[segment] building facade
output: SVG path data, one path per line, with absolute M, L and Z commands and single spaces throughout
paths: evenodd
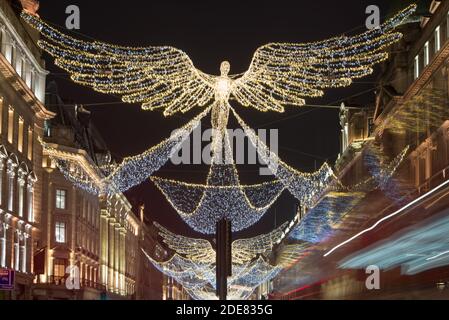
M 163 290 L 164 284 L 163 274 L 156 269 L 148 259 L 146 253 L 160 261 L 164 261 L 169 259 L 168 253 L 159 241 L 157 229 L 153 227 L 145 214 L 145 207 L 142 205 L 139 210 L 140 214 L 140 231 L 139 238 L 138 267 L 137 289 L 136 298 L 138 300 L 163 300 L 165 290 Z
M 172 278 L 165 275 L 163 275 L 163 293 L 162 300 L 179 300 L 184 301 L 189 300 L 191 299 L 187 292 L 184 289 L 182 285 L 178 283 Z
M 342 229 L 331 239 L 319 245 L 325 252 L 379 221 L 399 209 L 401 213 L 378 225 L 375 230 L 346 244 L 328 258 L 323 260 L 323 250 L 319 256 L 310 255 L 277 279 L 274 298 L 287 299 L 447 299 L 449 295 L 445 289 L 449 284 L 449 268 L 443 264 L 437 267 L 414 274 L 406 274 L 399 264 L 386 270 L 380 270 L 380 290 L 369 290 L 366 286 L 367 274 L 365 269 L 339 269 L 339 262 L 356 253 L 361 254 L 373 246 L 391 239 L 397 240 L 398 234 L 415 229 L 430 219 L 440 219 L 449 206 L 448 194 L 449 150 L 449 0 L 439 1 L 421 1 L 420 13 L 415 21 L 401 27 L 405 37 L 392 50 L 391 58 L 383 66 L 380 74 L 376 100 L 371 107 L 358 112 L 342 109 L 342 152 L 336 166 L 336 171 L 345 185 L 355 185 L 370 176 L 370 168 L 366 156 L 376 148 L 382 158 L 391 160 L 409 146 L 409 150 L 394 178 L 394 182 L 384 189 L 371 191 L 347 216 Z M 304 277 L 305 281 L 295 286 L 287 285 L 295 278 Z M 425 241 L 415 244 L 423 247 L 422 254 L 436 254 L 432 251 L 425 252 Z M 387 257 L 393 259 L 404 252 L 398 251 Z M 321 267 L 312 270 L 313 263 Z
M 35 258 L 39 271 L 33 291 L 34 299 L 131 299 L 136 297 L 137 287 L 140 223 L 132 211 L 131 205 L 123 194 L 119 193 L 109 196 L 99 196 L 78 187 L 74 181 L 67 179 L 59 169 L 55 160 L 59 157 L 72 159 L 75 166 L 85 169 L 86 174 L 92 175 L 94 181 L 100 181 L 103 176 L 100 167 L 110 164 L 111 158 L 104 142 L 90 120 L 90 113 L 80 106 L 64 104 L 58 93 L 56 83 L 52 82 L 48 85 L 47 96 L 47 103 L 57 115 L 54 119 L 45 122 L 44 137 L 45 146 L 41 163 L 43 169 L 42 182 L 45 190 L 42 194 L 42 221 L 41 225 L 42 235 L 39 245 L 39 253 Z
M 44 106 L 46 73 L 40 51 L 35 44 L 38 35 L 28 28 L 20 19 L 17 12 L 13 8 L 10 1 L 0 0 L 0 40 L 1 44 L 0 65 L 0 268 L 11 269 L 15 271 L 15 290 L 8 292 L 0 292 L 0 298 L 11 299 L 31 299 L 31 288 L 34 277 L 33 257 L 41 236 L 40 227 L 42 212 L 40 198 L 43 186 L 41 179 L 42 148 L 39 141 L 43 136 L 44 122 L 55 115 Z

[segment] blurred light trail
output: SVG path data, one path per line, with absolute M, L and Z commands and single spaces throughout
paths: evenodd
M 442 214 L 431 218 L 403 231 L 398 232 L 392 236 L 352 255 L 339 263 L 339 268 L 350 269 L 363 269 L 370 265 L 375 265 L 384 270 L 390 270 L 400 266 L 402 270 L 402 274 L 413 275 L 429 270 L 449 265 L 449 241 L 448 237 L 449 231 L 449 210 L 445 210 Z
M 413 206 L 417 203 L 433 194 L 449 184 L 449 179 L 447 181 L 425 194 L 412 201 L 400 209 L 385 217 L 376 222 L 373 226 L 362 231 L 351 238 L 341 243 L 330 250 L 323 257 L 327 257 L 338 249 L 347 244 L 358 238 L 362 235 L 373 230 L 382 223 L 402 213 L 409 208 Z

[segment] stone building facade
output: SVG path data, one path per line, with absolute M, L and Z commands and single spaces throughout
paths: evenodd
M 42 183 L 41 178 L 42 148 L 39 141 L 43 136 L 44 122 L 55 115 L 44 106 L 46 73 L 40 51 L 35 44 L 38 35 L 27 28 L 11 5 L 10 1 L 0 0 L 0 40 L 1 44 L 0 63 L 0 268 L 11 269 L 15 271 L 15 290 L 8 292 L 0 292 L 0 296 L 6 299 L 30 299 L 33 279 L 33 257 L 41 236 L 40 224 L 42 217 L 41 205 Z
M 40 35 L 20 19 L 20 1 L 10 0 L 0 0 L 0 245 L 0 269 L 14 270 L 15 274 L 15 289 L 11 291 L 0 291 L 0 299 L 162 299 L 162 276 L 149 265 L 141 250 L 164 252 L 151 230 L 142 219 L 137 218 L 127 198 L 120 193 L 106 197 L 93 194 L 80 188 L 61 173 L 50 156 L 57 154 L 70 159 L 98 183 L 103 177 L 100 167 L 111 163 L 111 156 L 101 136 L 90 121 L 90 113 L 80 106 L 67 104 L 60 97 L 55 83 L 46 84 L 47 71 L 36 43 Z
M 90 113 L 81 106 L 65 104 L 58 94 L 56 83 L 51 82 L 47 90 L 47 103 L 58 116 L 45 123 L 44 138 L 45 145 L 42 166 L 44 170 L 42 180 L 45 190 L 42 194 L 43 215 L 42 222 L 42 239 L 40 243 L 40 256 L 37 260 L 42 265 L 32 294 L 38 299 L 130 299 L 135 297 L 138 264 L 140 223 L 132 211 L 131 205 L 123 194 L 119 193 L 111 196 L 100 196 L 84 190 L 65 177 L 57 167 L 55 156 L 73 160 L 74 164 L 85 169 L 87 174 L 91 175 L 94 181 L 100 181 L 103 176 L 100 167 L 110 164 L 111 158 L 104 142 L 90 120 Z M 70 290 L 71 281 L 79 276 L 80 290 Z
M 349 256 L 364 252 L 371 247 L 383 242 L 393 245 L 394 241 L 386 242 L 409 230 L 416 230 L 422 223 L 445 215 L 449 206 L 448 194 L 449 162 L 449 1 L 421 1 L 415 21 L 400 27 L 405 37 L 392 48 L 391 58 L 383 64 L 379 77 L 377 95 L 372 107 L 368 107 L 359 112 L 342 111 L 342 128 L 359 128 L 349 131 L 341 138 L 347 142 L 336 165 L 336 171 L 345 185 L 355 185 L 370 176 L 370 169 L 365 156 L 373 151 L 373 144 L 378 146 L 381 157 L 390 161 L 408 146 L 408 152 L 394 177 L 394 181 L 387 189 L 371 191 L 354 209 L 347 213 L 345 222 L 333 238 L 320 245 L 323 250 L 319 256 L 310 256 L 293 267 L 276 280 L 276 293 L 273 297 L 280 299 L 448 299 L 448 291 L 440 289 L 449 286 L 449 268 L 445 264 L 413 275 L 405 274 L 398 264 L 388 270 L 381 270 L 380 279 L 381 290 L 367 290 L 365 283 L 367 276 L 364 269 L 340 269 L 338 264 Z M 362 231 L 367 231 L 364 235 L 346 243 L 328 258 L 323 259 L 324 254 Z M 288 282 L 299 276 L 310 278 L 296 287 L 289 286 Z M 433 254 L 425 251 L 426 241 L 415 244 L 422 247 L 421 254 Z M 387 257 L 393 260 L 401 254 L 400 250 Z M 320 267 L 315 269 L 309 267 L 319 262 Z M 369 231 L 365 229 L 376 224 L 376 228 Z M 401 212 L 396 216 L 391 214 L 396 212 Z M 400 197 L 396 196 L 399 189 Z

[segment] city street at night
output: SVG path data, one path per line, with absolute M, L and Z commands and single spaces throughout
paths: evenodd
M 154 308 L 165 308 L 168 315 L 198 318 L 243 317 L 272 318 L 288 310 L 311 303 L 400 300 L 449 300 L 449 0 L 430 0 L 318 1 L 170 1 L 0 0 L 0 304 L 5 310 L 21 301 L 52 308 L 47 301 L 121 301 L 134 309 L 132 301 L 145 301 Z

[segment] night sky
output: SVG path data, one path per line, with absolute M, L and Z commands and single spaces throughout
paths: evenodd
M 365 31 L 366 7 L 374 3 L 380 7 L 382 16 L 390 15 L 392 0 L 302 1 L 206 1 L 198 0 L 168 1 L 130 1 L 41 0 L 40 16 L 63 29 L 66 20 L 65 7 L 75 4 L 81 8 L 81 30 L 74 36 L 95 39 L 116 44 L 133 46 L 170 45 L 183 50 L 189 55 L 196 67 L 207 73 L 218 74 L 221 60 L 229 60 L 234 74 L 246 71 L 253 54 L 258 47 L 269 42 L 306 42 L 320 40 L 344 33 L 354 34 Z M 90 89 L 71 83 L 64 72 L 54 66 L 47 56 L 47 68 L 51 73 L 48 77 L 57 81 L 62 98 L 83 104 L 92 112 L 93 122 L 102 134 L 113 155 L 117 158 L 138 154 L 168 137 L 171 131 L 186 123 L 199 109 L 188 114 L 171 118 L 164 118 L 161 111 L 151 112 L 141 111 L 139 105 L 121 104 L 119 98 L 96 93 Z M 280 156 L 288 164 L 305 171 L 311 171 L 327 160 L 333 164 L 339 152 L 339 128 L 338 110 L 309 108 L 288 108 L 284 114 L 270 113 L 264 114 L 237 106 L 238 113 L 254 128 L 279 129 Z M 150 182 L 127 192 L 128 198 L 135 204 L 145 201 L 147 218 L 160 222 L 173 231 L 190 234 L 186 226 L 155 187 Z M 374 100 L 375 77 L 359 80 L 350 88 L 327 91 L 324 98 L 306 100 L 311 104 L 338 104 L 344 100 L 363 105 Z M 295 201 L 286 193 L 258 225 L 239 236 L 250 236 L 271 230 L 294 215 Z M 194 182 L 204 182 L 208 169 L 200 166 L 175 167 L 168 165 L 156 175 Z M 241 181 L 249 183 L 257 182 L 257 168 L 242 168 Z M 370 92 L 348 99 L 353 95 L 365 91 Z M 402 1 L 404 6 L 411 1 Z

